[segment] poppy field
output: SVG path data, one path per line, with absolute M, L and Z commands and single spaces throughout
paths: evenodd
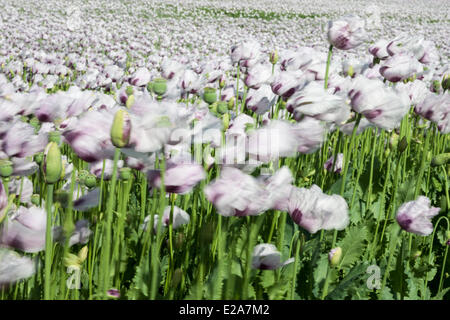
M 0 300 L 446 300 L 450 298 L 450 215 L 450 70 L 449 21 L 446 0 L 424 0 L 379 2 L 338 0 L 333 8 L 324 1 L 208 1 L 204 0 L 174 1 L 0 1 L 0 147 Z

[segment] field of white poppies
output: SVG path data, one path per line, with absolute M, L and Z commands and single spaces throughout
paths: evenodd
M 449 0 L 338 1 L 322 0 L 251 0 L 51 1 L 0 0 L 0 296 L 0 300 L 206 299 L 233 300 L 445 300 L 450 298 L 450 214 L 450 42 Z

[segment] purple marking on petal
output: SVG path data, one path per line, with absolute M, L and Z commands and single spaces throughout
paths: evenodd
M 377 117 L 382 114 L 382 110 L 370 110 L 372 111 L 365 112 L 363 113 L 366 118 L 370 120 L 371 120 Z
M 295 88 L 292 88 L 288 90 L 283 96 L 283 97 L 288 98 L 292 96 L 295 92 Z
M 397 217 L 397 220 L 401 228 L 407 231 L 409 230 L 409 226 L 411 225 L 412 221 L 407 215 L 401 215 Z
M 292 213 L 291 216 L 292 218 L 296 224 L 300 225 L 302 219 L 302 215 L 303 215 L 301 211 L 300 210 L 296 208 Z

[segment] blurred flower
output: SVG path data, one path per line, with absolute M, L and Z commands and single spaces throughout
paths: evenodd
M 375 57 L 381 60 L 384 60 L 388 58 L 389 57 L 389 53 L 387 51 L 387 46 L 389 43 L 389 41 L 382 39 L 380 39 L 374 44 L 370 46 L 368 50 L 370 54 L 371 54 Z
M 352 89 L 349 93 L 352 108 L 357 112 L 362 114 L 371 122 L 376 126 L 386 130 L 390 130 L 399 126 L 402 119 L 408 111 L 409 107 L 409 97 L 403 92 L 399 92 L 389 87 L 386 87 L 383 83 L 378 80 L 370 80 L 358 75 L 354 80 L 354 84 Z
M 233 46 L 231 49 L 231 59 L 233 63 L 234 64 L 239 62 L 242 63 L 248 63 L 248 60 L 254 60 L 258 58 L 260 53 L 260 43 L 254 40 L 245 40 L 247 41 L 243 41 L 237 45 Z
M 327 171 L 336 173 L 340 173 L 342 169 L 343 165 L 343 155 L 344 154 L 340 153 L 337 155 L 337 159 L 335 163 L 334 170 L 332 169 L 334 160 L 334 156 L 331 157 L 325 162 L 324 167 Z
M 276 102 L 277 97 L 273 93 L 269 85 L 263 85 L 257 90 L 250 89 L 247 95 L 245 103 L 247 108 L 260 115 L 266 113 Z
M 177 229 L 183 225 L 188 224 L 190 220 L 189 214 L 180 208 L 174 205 L 173 212 L 173 230 Z M 167 206 L 164 210 L 163 214 L 162 223 L 162 227 L 168 227 L 170 224 L 170 218 L 171 206 Z M 159 217 L 156 213 L 154 216 L 154 229 L 156 232 L 158 225 Z M 146 230 L 148 223 L 150 223 L 151 216 L 147 216 L 144 220 L 143 229 Z
M 352 49 L 360 45 L 366 38 L 365 21 L 355 16 L 345 16 L 338 20 L 330 21 L 328 25 L 328 32 L 327 34 L 330 44 L 337 48 L 337 49 L 346 50 Z
M 414 75 L 420 74 L 423 70 L 422 64 L 412 57 L 406 54 L 397 54 L 387 59 L 380 68 L 380 74 L 388 80 L 392 82 L 396 82 L 401 81 L 410 77 Z
M 440 212 L 440 208 L 430 206 L 430 199 L 424 196 L 419 196 L 416 200 L 405 203 L 401 205 L 397 212 L 396 218 L 401 228 L 408 232 L 409 232 L 424 236 L 430 235 L 433 231 L 433 226 L 430 220 Z
M 261 85 L 265 84 L 269 84 L 272 77 L 271 65 L 267 64 L 257 64 L 249 68 L 245 81 L 244 81 L 247 86 L 254 89 L 259 89 Z
M 313 234 L 320 230 L 329 230 L 333 229 L 340 230 L 344 229 L 349 223 L 349 219 L 348 206 L 344 198 L 338 195 L 325 195 L 317 185 L 313 185 L 310 189 L 300 188 L 292 188 L 288 205 L 288 211 L 294 222 Z
M 322 85 L 316 82 L 311 82 L 301 90 L 296 92 L 287 102 L 286 106 L 288 110 L 293 110 L 294 114 L 294 117 L 300 119 L 302 114 L 321 120 L 340 124 L 346 121 L 350 116 L 350 106 L 340 97 L 326 92 Z
M 148 82 L 150 82 L 151 75 L 148 69 L 146 68 L 140 68 L 130 77 L 129 82 L 133 85 L 139 87 L 141 87 L 147 85 Z
M 281 254 L 274 245 L 265 243 L 261 244 L 255 246 L 253 251 L 252 258 L 252 268 L 256 269 L 267 270 L 274 270 L 294 262 L 294 258 L 291 258 L 282 263 L 281 260 Z
M 20 255 L 13 251 L 2 248 L 0 248 L 0 288 L 9 285 L 18 281 L 24 279 L 31 277 L 36 271 L 35 262 L 29 258 Z
M 440 132 L 444 134 L 450 133 L 450 93 L 448 91 L 442 94 L 438 95 L 433 93 L 429 93 L 422 102 L 415 107 L 414 111 L 424 117 L 424 118 L 436 123 L 437 126 Z

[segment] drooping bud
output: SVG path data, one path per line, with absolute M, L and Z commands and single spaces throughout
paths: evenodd
M 211 104 L 217 101 L 217 93 L 215 88 L 207 87 L 204 90 L 203 99 L 206 103 Z
M 31 197 L 31 203 L 36 206 L 40 206 L 40 195 L 38 194 L 33 194 Z
M 433 166 L 437 166 L 444 165 L 449 162 L 450 162 L 450 153 L 444 153 L 437 155 L 432 158 L 431 165 Z
M 223 76 L 219 78 L 219 88 L 222 89 L 224 88 L 226 84 L 225 79 Z
M 4 178 L 10 177 L 13 172 L 13 164 L 11 161 L 7 160 L 0 160 L 0 176 Z
M 157 78 L 153 80 L 152 88 L 153 92 L 159 96 L 162 96 L 167 90 L 167 80 L 163 78 Z
M 233 110 L 235 105 L 235 97 L 232 97 L 228 102 L 228 108 L 229 110 Z
M 226 130 L 227 130 L 229 126 L 230 119 L 230 115 L 231 114 L 227 113 L 223 115 L 222 120 L 223 126 L 225 131 Z
M 121 109 L 116 112 L 111 129 L 111 140 L 114 146 L 118 148 L 122 148 L 128 145 L 130 137 L 131 129 L 131 122 L 130 117 L 127 111 Z
M 334 267 L 338 265 L 341 259 L 342 253 L 342 249 L 339 247 L 337 247 L 329 251 L 329 261 L 331 265 L 332 266 Z
M 49 142 L 45 149 L 44 154 L 42 165 L 42 170 L 44 175 L 45 181 L 49 184 L 55 183 L 60 180 L 61 176 L 62 168 L 62 160 L 60 150 L 56 142 Z

